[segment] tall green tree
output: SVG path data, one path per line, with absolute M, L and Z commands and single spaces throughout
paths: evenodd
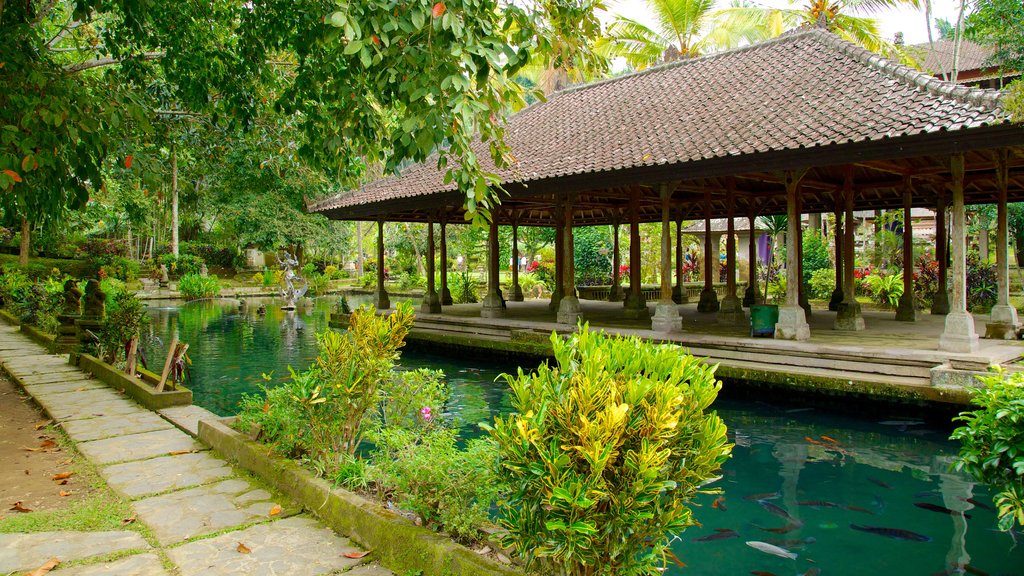
M 975 0 L 972 12 L 965 18 L 965 36 L 990 47 L 994 50 L 987 63 L 1003 70 L 1021 72 L 1024 68 L 1024 4 L 1018 0 Z

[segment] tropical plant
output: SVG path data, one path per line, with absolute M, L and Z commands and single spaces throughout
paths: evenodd
M 475 279 L 467 268 L 455 274 L 450 277 L 450 289 L 454 303 L 475 303 L 479 301 L 479 296 Z
M 184 300 L 191 301 L 201 299 L 216 297 L 220 294 L 221 287 L 218 279 L 215 275 L 205 276 L 197 274 L 186 274 L 179 279 L 178 284 L 178 290 Z
M 965 423 L 953 431 L 951 439 L 960 442 L 961 446 L 955 469 L 965 471 L 978 481 L 988 485 L 995 491 L 993 500 L 997 508 L 999 529 L 1010 531 L 1015 526 L 1024 527 L 1024 371 L 978 376 L 984 386 L 971 389 L 972 403 L 978 406 L 977 410 L 961 412 L 955 419 Z
M 777 214 L 768 216 L 760 216 L 757 220 L 760 227 L 769 236 L 768 257 L 768 261 L 762 274 L 759 266 L 759 272 L 760 280 L 764 282 L 764 290 L 761 291 L 762 297 L 766 300 L 769 293 L 769 283 L 777 280 L 781 266 L 776 264 L 776 248 L 780 236 L 786 233 L 788 226 L 788 216 L 784 214 Z
M 555 333 L 551 338 L 556 365 L 541 364 L 536 371 L 504 376 L 510 387 L 513 415 L 496 418 L 489 434 L 497 443 L 501 466 L 498 474 L 510 491 L 500 507 L 500 523 L 509 531 L 503 541 L 525 559 L 528 567 L 545 574 L 580 576 L 599 574 L 659 574 L 670 540 L 696 521 L 686 503 L 711 482 L 731 453 L 723 421 L 713 412 L 707 412 L 722 385 L 714 379 L 714 368 L 670 345 L 658 345 L 635 338 L 611 337 L 583 325 L 565 340 Z
M 888 308 L 894 308 L 898 306 L 900 298 L 903 293 L 903 277 L 902 273 L 885 275 L 883 274 L 872 274 L 865 277 L 863 281 L 869 288 L 872 299 L 877 303 Z
M 817 271 L 829 268 L 833 268 L 829 254 L 827 241 L 821 233 L 816 231 L 809 231 L 802 234 L 802 271 L 803 281 L 805 285 L 810 283 L 813 275 Z
M 978 313 L 985 313 L 990 311 L 997 301 L 997 291 L 998 287 L 996 269 L 994 265 L 983 261 L 977 252 L 972 251 L 967 255 L 966 262 L 967 272 L 966 276 L 967 294 L 967 310 Z
M 635 69 L 643 69 L 669 59 L 665 51 L 674 51 L 675 57 L 688 58 L 699 56 L 709 52 L 737 47 L 743 43 L 753 43 L 765 38 L 765 31 L 760 27 L 752 25 L 757 22 L 737 18 L 723 19 L 714 0 L 647 0 L 647 6 L 657 20 L 654 29 L 635 20 L 619 15 L 609 26 L 605 37 L 598 41 L 598 51 L 608 56 L 625 58 L 628 65 Z
M 140 336 L 144 327 L 148 324 L 150 318 L 145 309 L 146 305 L 132 293 L 127 291 L 122 291 L 108 299 L 107 313 L 99 337 L 97 348 L 98 352 L 105 362 L 112 364 L 116 363 L 133 337 Z
M 914 287 L 916 306 L 920 309 L 925 309 L 931 307 L 935 295 L 939 288 L 938 274 L 939 264 L 934 258 L 933 254 L 924 254 L 919 257 L 915 266 L 914 279 Z
M 834 267 L 828 267 L 816 270 L 812 273 L 808 285 L 810 289 L 809 291 L 812 298 L 820 300 L 829 300 L 835 288 L 836 276 Z

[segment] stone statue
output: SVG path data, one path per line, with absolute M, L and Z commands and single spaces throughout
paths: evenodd
M 81 303 L 82 293 L 74 280 L 67 280 L 64 285 L 63 290 L 63 297 L 64 303 L 63 310 L 63 314 L 70 316 L 78 316 L 81 312 Z
M 200 275 L 206 277 L 204 276 L 208 276 L 208 269 L 205 262 L 204 261 L 201 265 L 200 270 Z
M 297 274 L 294 270 L 299 264 L 296 258 L 286 251 L 283 251 L 279 258 L 281 268 L 284 270 L 284 281 L 286 286 L 282 288 L 282 296 L 286 302 L 282 306 L 282 310 L 294 310 L 296 306 L 297 301 L 302 298 L 308 289 L 308 281 Z M 296 284 L 298 281 L 302 281 L 302 286 L 297 288 Z
M 159 288 L 165 288 L 169 286 L 169 276 L 167 267 L 165 264 L 161 264 L 159 268 L 160 277 L 159 278 Z
M 95 279 L 90 279 L 86 285 L 84 305 L 82 312 L 82 317 L 92 319 L 103 318 L 105 314 L 105 304 L 106 294 L 102 291 L 101 286 L 99 281 Z

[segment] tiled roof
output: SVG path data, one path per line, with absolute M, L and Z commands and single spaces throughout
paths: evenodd
M 921 69 L 929 74 L 936 76 L 951 73 L 954 53 L 954 42 L 948 38 L 934 41 L 934 47 L 927 43 L 908 46 L 908 52 L 921 60 Z M 967 40 L 962 40 L 958 60 L 958 71 L 963 72 L 980 70 L 992 67 L 987 61 L 992 55 L 993 49 Z
M 812 29 L 744 48 L 666 65 L 561 92 L 510 117 L 506 140 L 517 162 L 497 173 L 504 184 L 522 184 L 589 173 L 603 173 L 662 165 L 680 165 L 765 152 L 817 148 L 1001 124 L 1005 119 L 997 91 L 974 89 L 945 82 L 890 61 L 821 30 Z M 436 167 L 436 157 L 407 168 L 402 173 L 311 204 L 310 210 L 344 218 L 349 207 L 413 198 L 454 190 Z M 477 152 L 486 169 L 493 170 L 485 146 Z

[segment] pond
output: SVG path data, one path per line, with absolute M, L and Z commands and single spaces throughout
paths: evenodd
M 743 401 L 723 397 L 716 404 L 736 447 L 717 486 L 724 493 L 699 497 L 694 515 L 702 525 L 689 529 L 672 549 L 686 568 L 670 565 L 668 576 L 753 574 L 785 576 L 804 574 L 838 575 L 899 574 L 903 576 L 957 574 L 1024 575 L 1024 544 L 1017 546 L 1013 536 L 994 531 L 995 518 L 988 490 L 949 470 L 957 447 L 947 439 L 952 426 L 900 414 L 877 412 L 858 418 L 804 405 L 792 399 L 786 404 Z M 222 415 L 232 414 L 242 394 L 258 392 L 265 373 L 277 381 L 287 376 L 287 366 L 304 369 L 315 355 L 315 332 L 325 329 L 334 298 L 317 300 L 313 308 L 289 314 L 270 301 L 266 316 L 256 315 L 256 303 L 240 314 L 235 301 L 223 300 L 170 306 L 150 305 L 153 331 L 162 343 L 150 344 L 149 357 L 161 360 L 172 337 L 189 343 L 195 403 Z M 451 413 L 458 418 L 467 434 L 475 432 L 475 424 L 510 409 L 505 385 L 494 378 L 516 366 L 490 361 L 482 355 L 438 356 L 407 349 L 401 359 L 404 368 L 428 367 L 445 370 L 452 393 Z

